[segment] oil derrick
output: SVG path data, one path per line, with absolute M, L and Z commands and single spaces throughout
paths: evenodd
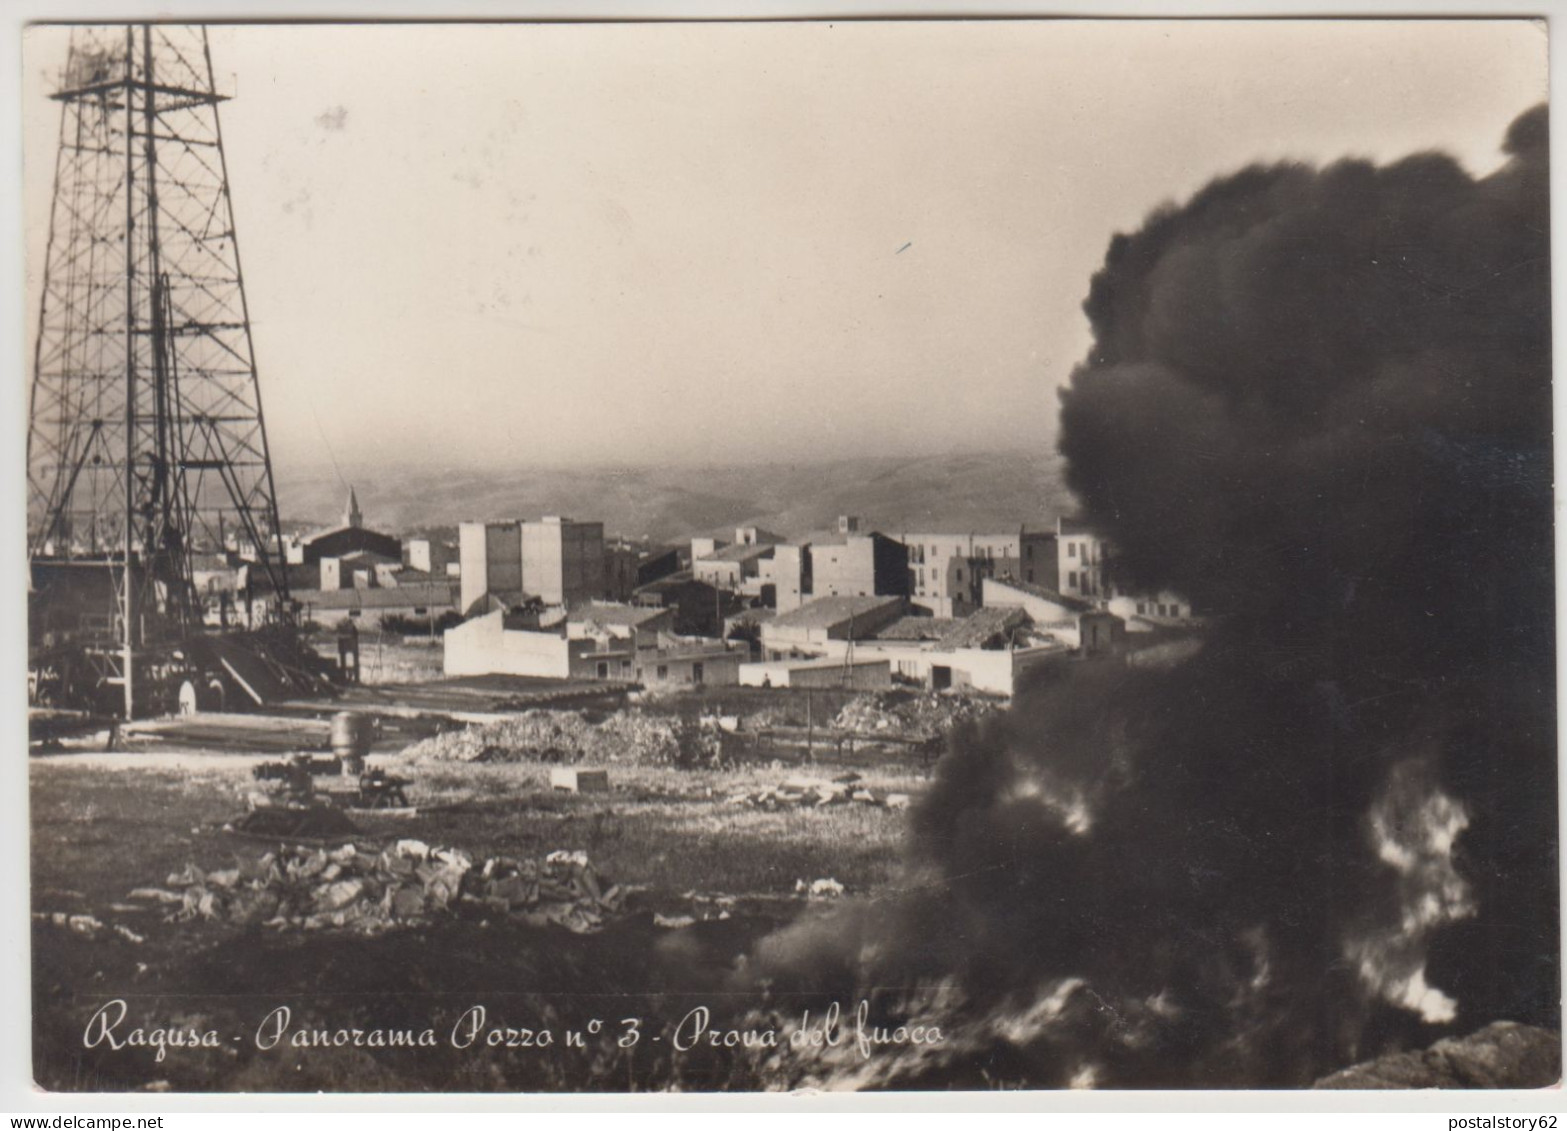
M 231 203 L 215 85 L 204 27 L 145 25 L 74 28 L 54 99 L 61 103 L 60 133 L 31 397 L 27 448 L 31 646 L 54 650 L 61 663 L 87 666 L 98 691 L 113 687 L 124 714 L 144 713 L 171 663 L 188 663 L 189 641 L 203 630 L 203 606 L 193 584 L 193 555 L 237 553 L 246 560 L 250 587 L 269 594 L 268 619 L 288 616 L 286 570 Z

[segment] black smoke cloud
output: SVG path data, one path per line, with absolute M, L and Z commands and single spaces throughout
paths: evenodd
M 1505 139 L 1510 164 L 1477 182 L 1446 156 L 1423 154 L 1384 168 L 1349 160 L 1318 171 L 1295 165 L 1254 168 L 1211 184 L 1183 207 L 1155 214 L 1136 235 L 1116 237 L 1085 305 L 1096 341 L 1062 398 L 1061 441 L 1071 486 L 1120 548 L 1123 575 L 1129 584 L 1168 583 L 1231 622 L 1289 644 L 1342 679 L 1346 657 L 1376 672 L 1417 666 L 1439 677 L 1472 672 L 1497 633 L 1533 671 L 1550 648 L 1550 332 L 1545 110 L 1520 117 Z
M 1431 959 L 1468 1014 L 1557 1019 L 1556 809 L 1547 117 L 1543 106 L 1516 119 L 1503 142 L 1509 163 L 1478 181 L 1444 155 L 1422 154 L 1385 167 L 1349 160 L 1318 170 L 1290 165 L 1251 169 L 1208 186 L 1183 207 L 1155 214 L 1136 235 L 1116 238 L 1086 302 L 1096 344 L 1063 396 L 1061 444 L 1071 485 L 1119 550 L 1118 572 L 1127 585 L 1170 585 L 1220 618 L 1213 649 L 1256 671 L 1234 673 L 1249 696 L 1299 698 L 1312 739 L 1285 743 L 1277 760 L 1306 762 L 1331 777 L 1341 807 L 1364 812 L 1391 762 L 1417 755 L 1429 764 L 1433 783 L 1463 801 L 1471 823 L 1456 844 L 1462 875 L 1477 888 L 1478 915 L 1435 940 Z
M 1444 155 L 1423 154 L 1383 167 L 1365 161 L 1256 167 L 1225 177 L 1113 242 L 1086 302 L 1095 344 L 1062 396 L 1060 446 L 1086 515 L 1118 548 L 1111 570 L 1123 587 L 1177 589 L 1213 619 L 1200 654 L 1172 667 L 1079 663 L 1043 670 L 1006 714 L 957 734 L 915 819 L 908 895 L 775 935 L 757 964 L 776 984 L 869 995 L 885 1020 L 937 1016 L 951 1034 L 942 1052 L 844 1069 L 853 1083 L 908 1087 L 940 1085 L 1298 1086 L 1354 1060 L 1505 1018 L 1559 1027 L 1546 115 L 1543 107 L 1522 115 L 1506 135 L 1507 165 L 1479 180 Z

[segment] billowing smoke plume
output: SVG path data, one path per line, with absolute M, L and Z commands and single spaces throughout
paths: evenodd
M 1247 168 L 1114 240 L 1086 303 L 1095 345 L 1062 397 L 1061 442 L 1071 486 L 1117 551 L 1113 574 L 1125 588 L 1178 590 L 1213 619 L 1201 653 L 1171 668 L 1079 663 L 1044 671 L 1006 715 L 958 735 L 916 820 L 909 895 L 775 935 L 760 957 L 776 983 L 869 993 L 884 1020 L 936 1016 L 948 1029 L 942 1049 L 844 1063 L 838 1082 L 897 1085 L 1298 1085 L 1347 1062 L 1503 1018 L 1559 1026 L 1546 114 L 1542 106 L 1512 124 L 1502 170 L 1477 180 L 1444 155 L 1422 154 L 1382 168 L 1366 161 Z
M 1303 730 L 1251 773 L 1265 776 L 1297 761 L 1322 794 L 1263 798 L 1264 813 L 1301 807 L 1364 819 L 1374 798 L 1410 779 L 1397 765 L 1418 760 L 1432 788 L 1452 797 L 1457 873 L 1474 887 L 1475 913 L 1447 886 L 1451 916 L 1468 927 L 1435 934 L 1428 978 L 1445 986 L 1471 1018 L 1556 1016 L 1555 744 L 1547 121 L 1543 106 L 1515 120 L 1503 142 L 1510 163 L 1478 181 L 1445 156 L 1423 154 L 1384 168 L 1349 160 L 1319 171 L 1293 166 L 1253 169 L 1212 184 L 1182 208 L 1155 214 L 1135 236 L 1115 240 L 1086 302 L 1096 345 L 1063 397 L 1061 443 L 1071 484 L 1117 546 L 1126 583 L 1170 585 L 1221 618 L 1209 668 L 1238 664 L 1236 695 L 1301 700 Z M 1362 888 L 1339 892 L 1339 912 Z

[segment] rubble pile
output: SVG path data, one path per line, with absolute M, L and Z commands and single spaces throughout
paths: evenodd
M 834 719 L 833 727 L 864 734 L 879 732 L 902 738 L 933 739 L 942 737 L 955 725 L 978 718 L 995 709 L 995 704 L 980 698 L 924 692 L 892 691 L 859 695 L 845 704 Z
M 842 804 L 859 804 L 897 809 L 909 806 L 909 795 L 900 793 L 886 794 L 861 786 L 861 775 L 849 772 L 828 781 L 815 779 L 791 778 L 778 785 L 754 791 L 733 794 L 726 799 L 727 803 L 769 810 L 796 808 L 814 808 Z
M 624 899 L 620 888 L 603 886 L 584 853 L 553 852 L 542 861 L 494 857 L 477 869 L 468 855 L 452 848 L 434 848 L 418 840 L 404 839 L 388 850 L 367 850 L 350 843 L 334 849 L 286 846 L 255 859 L 237 859 L 234 867 L 205 872 L 193 864 L 167 878 L 166 886 L 135 888 L 128 900 L 166 907 L 170 921 L 210 920 L 288 930 L 342 929 L 368 934 L 428 921 L 467 902 L 515 915 L 534 925 L 554 923 L 581 934 L 599 928 L 605 915 L 619 910 Z
M 626 892 L 617 885 L 603 885 L 585 852 L 554 851 L 542 860 L 497 857 L 486 861 L 473 888 L 465 897 L 521 918 L 534 925 L 556 924 L 578 933 L 589 933 L 602 927 L 604 916 L 623 909 Z
M 407 761 L 511 762 L 529 760 L 566 763 L 624 761 L 641 764 L 676 764 L 682 760 L 680 721 L 636 711 L 620 711 L 595 724 L 576 711 L 534 709 L 497 722 L 471 725 L 462 730 L 443 733 L 410 745 L 402 754 Z

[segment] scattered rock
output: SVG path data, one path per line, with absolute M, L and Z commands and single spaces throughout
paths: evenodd
M 364 851 L 350 843 L 333 849 L 288 846 L 228 869 L 206 872 L 193 864 L 167 878 L 168 888 L 144 887 L 133 890 L 127 898 L 171 908 L 169 919 L 180 923 L 199 919 L 244 924 L 258 923 L 279 930 L 345 929 L 368 935 L 453 912 L 462 901 L 476 902 L 537 924 L 554 923 L 581 934 L 601 927 L 605 915 L 620 911 L 626 892 L 603 884 L 585 853 L 556 851 L 541 860 L 494 857 L 476 869 L 473 860 L 459 849 L 434 847 L 416 839 L 404 839 L 388 850 Z
M 143 887 L 132 890 L 126 897 L 130 900 L 149 900 L 166 903 L 179 903 L 183 901 L 183 894 L 165 889 L 150 887 Z
M 795 889 L 797 893 L 807 894 L 813 898 L 837 898 L 843 895 L 846 889 L 842 883 L 831 878 L 821 878 L 808 883 L 803 878 L 796 881 Z
M 116 935 L 134 944 L 145 943 L 145 937 L 120 924 L 107 924 L 92 915 L 61 912 L 34 912 L 32 916 L 34 921 L 62 928 L 89 939 L 95 940 L 110 934 Z
M 726 798 L 726 803 L 770 810 L 789 808 L 810 808 L 849 803 L 877 806 L 885 805 L 884 797 L 869 789 L 857 787 L 859 775 L 845 774 L 830 782 L 797 778 L 792 778 L 777 786 L 746 793 L 733 794 Z
M 1336 1072 L 1316 1082 L 1312 1087 L 1320 1089 L 1546 1088 L 1555 1086 L 1563 1079 L 1560 1036 L 1543 1029 L 1512 1022 L 1495 1022 L 1465 1037 L 1441 1039 L 1426 1050 L 1391 1054 Z

